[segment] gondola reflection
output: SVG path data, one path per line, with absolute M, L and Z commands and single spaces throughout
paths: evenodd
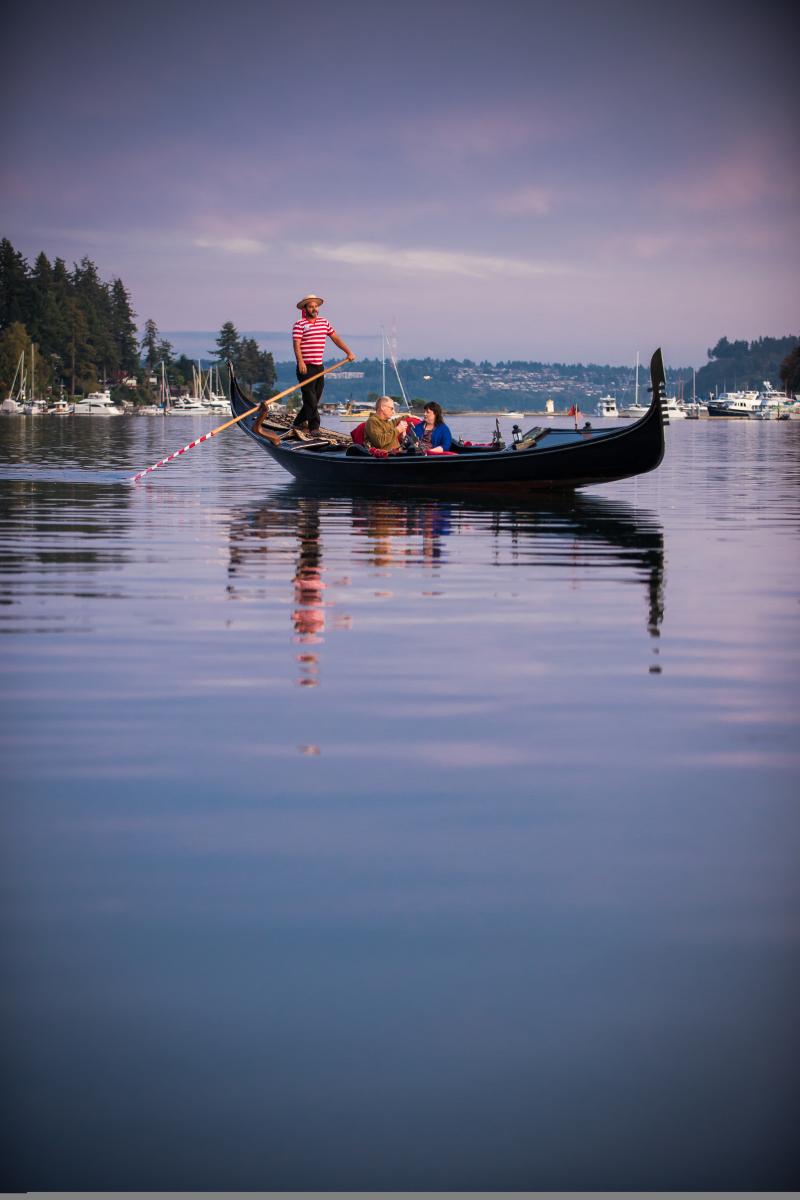
M 543 570 L 566 569 L 578 586 L 604 568 L 622 568 L 645 586 L 647 634 L 658 639 L 664 615 L 664 536 L 657 517 L 623 502 L 577 494 L 510 506 L 493 501 L 326 495 L 293 484 L 268 494 L 256 507 L 232 517 L 229 534 L 229 593 L 232 597 L 265 594 L 264 589 L 291 589 L 291 639 L 298 648 L 299 686 L 314 687 L 320 682 L 319 650 L 332 631 L 352 629 L 357 622 L 342 608 L 353 580 L 349 574 L 329 579 L 324 558 L 324 543 L 335 544 L 338 567 L 345 553 L 348 570 L 358 574 L 361 588 L 368 577 L 376 599 L 391 597 L 390 581 L 397 572 L 413 568 L 436 576 L 436 594 L 447 594 L 448 572 L 459 564 L 458 538 L 471 535 L 469 557 L 471 569 L 536 565 Z M 475 547 L 485 546 L 476 565 Z

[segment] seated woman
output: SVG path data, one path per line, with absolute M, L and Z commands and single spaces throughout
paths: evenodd
M 399 450 L 407 430 L 408 424 L 406 418 L 394 419 L 394 401 L 388 396 L 379 396 L 376 402 L 375 410 L 367 419 L 364 431 L 364 445 L 368 448 L 381 449 L 391 453 Z
M 436 401 L 426 402 L 424 409 L 424 419 L 422 423 L 416 426 L 415 432 L 421 446 L 426 453 L 440 453 L 450 450 L 452 438 L 449 428 L 444 421 L 442 408 Z

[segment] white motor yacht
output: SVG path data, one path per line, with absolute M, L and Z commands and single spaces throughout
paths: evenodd
M 204 402 L 196 396 L 181 396 L 173 402 L 167 411 L 169 415 L 176 416 L 181 416 L 202 415 L 206 410 Z
M 741 418 L 749 418 L 760 409 L 761 402 L 757 391 L 734 391 L 721 394 L 716 400 L 707 402 L 707 410 L 710 416 L 715 417 L 719 416 Z
M 74 415 L 110 416 L 122 416 L 122 410 L 113 404 L 109 389 L 90 393 L 84 398 L 76 402 L 74 406 Z
M 668 416 L 670 422 L 680 419 L 685 419 L 688 415 L 684 407 L 680 405 L 675 396 L 664 398 L 663 404 Z
M 204 409 L 208 412 L 215 412 L 230 413 L 230 403 L 225 395 L 211 391 L 208 394 L 204 402 Z
M 755 418 L 761 420 L 768 420 L 787 419 L 796 403 L 789 397 L 776 391 L 769 381 L 764 381 L 763 389 L 759 394 L 760 408 L 752 414 Z
M 615 397 L 608 395 L 599 399 L 596 409 L 596 414 L 600 417 L 616 418 L 619 415 Z

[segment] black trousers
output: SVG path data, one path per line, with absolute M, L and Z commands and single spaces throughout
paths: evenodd
M 307 369 L 305 373 L 301 373 L 298 368 L 296 373 L 297 379 L 301 385 L 302 405 L 294 422 L 294 426 L 308 425 L 310 432 L 318 431 L 320 424 L 320 420 L 318 408 L 324 388 L 325 380 L 324 375 L 308 384 L 304 384 L 304 380 L 319 374 L 323 369 L 323 365 L 307 364 Z

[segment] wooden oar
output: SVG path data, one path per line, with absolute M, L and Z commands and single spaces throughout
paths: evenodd
M 128 480 L 133 483 L 185 453 L 189 450 L 236 424 L 259 409 L 262 404 L 257 404 L 240 415 L 227 421 L 218 427 L 206 433 L 170 455 L 133 476 Z M 267 405 L 272 405 L 309 383 L 335 370 L 348 363 L 351 359 L 345 359 L 336 363 L 305 380 L 302 385 L 298 383 L 266 401 Z

